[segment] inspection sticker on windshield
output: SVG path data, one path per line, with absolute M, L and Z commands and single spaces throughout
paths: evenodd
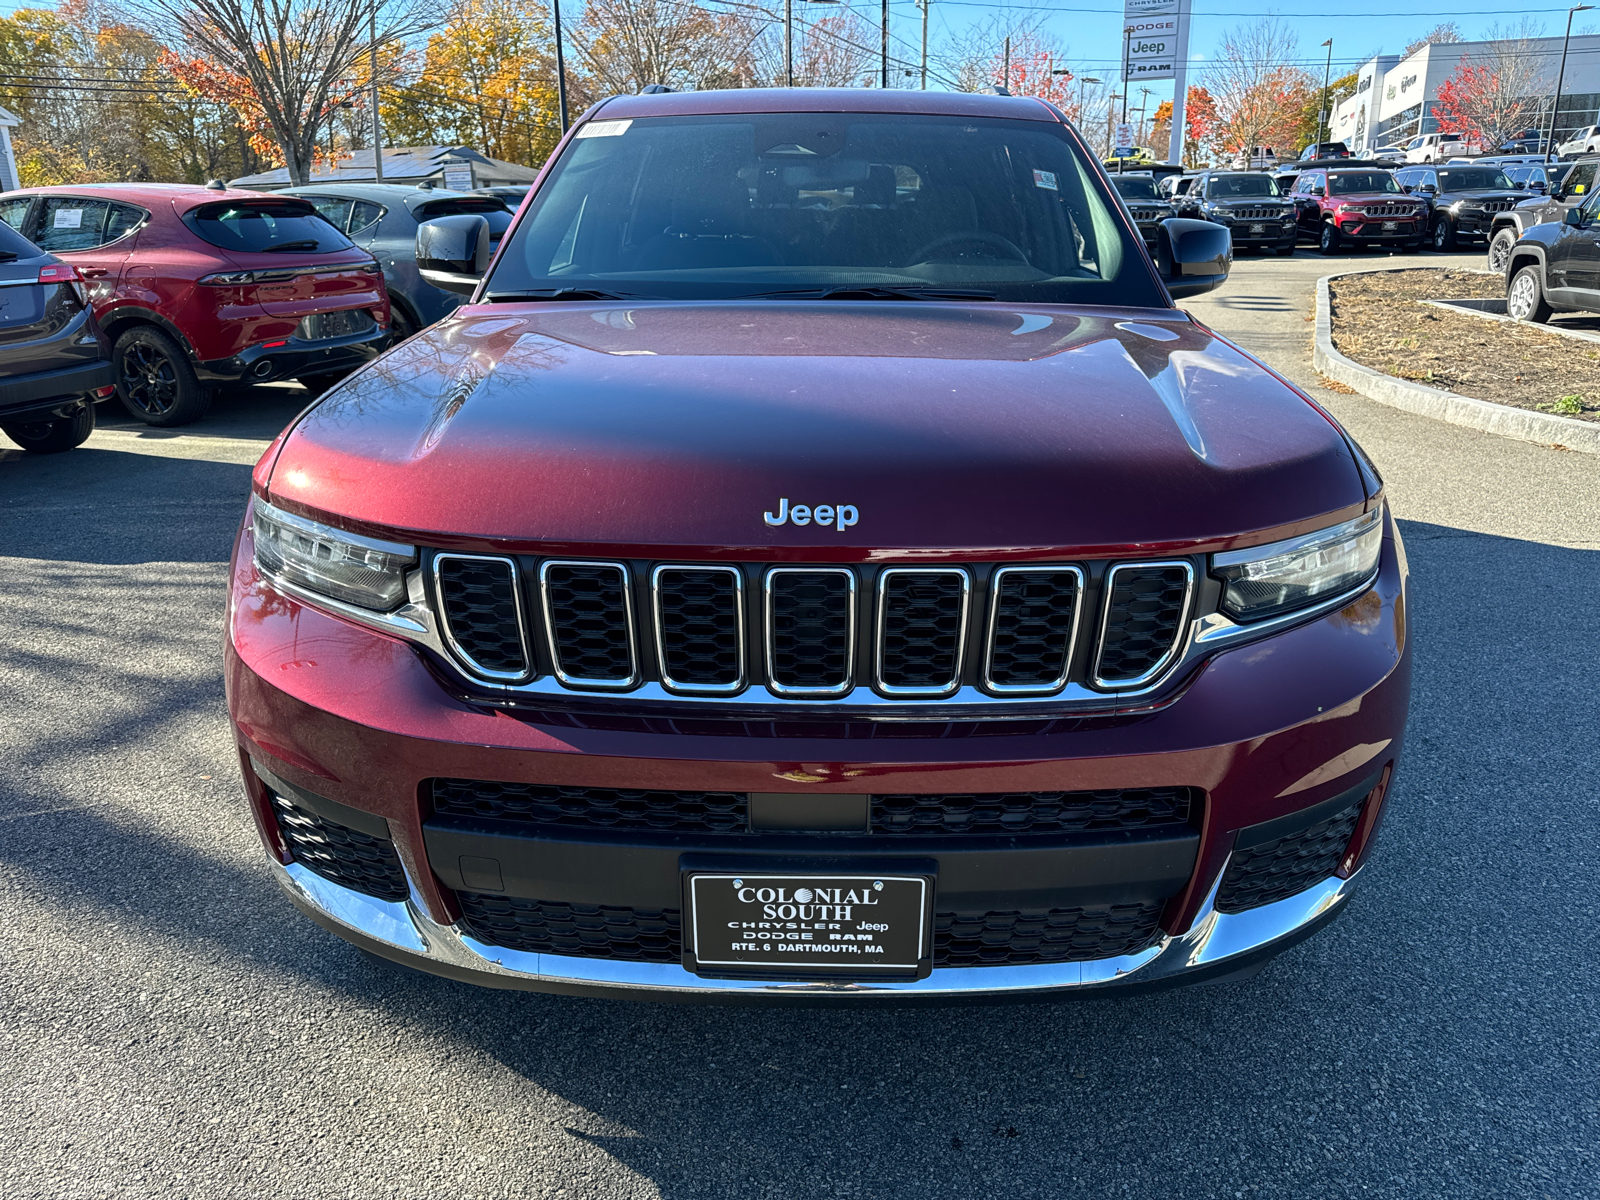
M 1034 169 L 1032 173 L 1034 182 L 1037 187 L 1052 190 L 1058 190 L 1057 175 L 1053 172 Z
M 579 138 L 602 137 L 611 137 L 623 135 L 632 123 L 631 119 L 626 120 L 592 121 L 580 127 L 574 137 Z

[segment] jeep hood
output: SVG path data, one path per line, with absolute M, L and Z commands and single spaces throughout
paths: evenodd
M 918 550 L 1041 551 L 1200 545 L 1323 518 L 1366 501 L 1351 450 L 1330 420 L 1264 368 L 1178 311 L 905 302 L 766 302 L 467 306 L 354 375 L 306 413 L 284 440 L 268 482 L 272 499 L 348 527 L 457 548 L 546 546 L 566 552 L 747 549 L 794 558 L 809 548 L 839 559 Z M 860 517 L 852 529 L 766 524 L 781 503 L 854 506 Z

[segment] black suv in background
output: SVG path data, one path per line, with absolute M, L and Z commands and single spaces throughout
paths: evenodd
M 1534 195 L 1531 191 L 1514 185 L 1499 166 L 1455 165 L 1442 166 L 1421 165 L 1402 168 L 1394 173 L 1395 180 L 1409 193 L 1427 196 L 1431 206 L 1431 242 L 1434 249 L 1443 252 L 1456 249 L 1459 241 L 1488 241 L 1496 215 L 1509 211 Z
M 0 431 L 28 452 L 54 453 L 81 445 L 95 428 L 94 401 L 112 395 L 114 378 L 109 345 L 97 325 L 75 268 L 43 251 L 5 224 L 0 222 Z
M 1261 172 L 1205 171 L 1198 176 L 1188 192 L 1185 214 L 1229 227 L 1234 249 L 1272 249 L 1281 257 L 1294 254 L 1298 234 L 1296 209 L 1274 178 Z
M 1541 224 L 1561 221 L 1566 210 L 1582 206 L 1596 190 L 1597 169 L 1600 165 L 1600 156 L 1577 159 L 1546 195 L 1534 195 L 1504 212 L 1494 214 L 1488 253 L 1488 268 L 1498 273 L 1507 270 L 1513 245 L 1530 229 Z
M 1600 195 L 1591 192 L 1585 202 L 1564 208 L 1559 221 L 1541 223 L 1528 229 L 1509 249 L 1505 271 L 1507 314 L 1517 321 L 1546 322 L 1557 311 L 1600 312 Z
M 1113 174 L 1109 176 L 1114 188 L 1128 209 L 1146 246 L 1154 253 L 1161 222 L 1174 214 L 1171 204 L 1159 194 L 1157 182 L 1153 174 L 1145 173 Z

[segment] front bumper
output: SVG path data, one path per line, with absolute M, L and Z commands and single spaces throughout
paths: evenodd
M 1205 660 L 1161 709 L 1135 716 L 999 724 L 980 732 L 807 725 L 780 732 L 767 723 L 519 715 L 478 706 L 452 688 L 417 648 L 278 594 L 257 575 L 245 549 L 233 571 L 225 675 L 247 789 L 276 874 L 297 906 L 324 926 L 378 954 L 436 973 L 501 987 L 641 997 L 729 1000 L 859 997 L 943 998 L 1076 993 L 1240 975 L 1334 917 L 1369 849 L 1404 733 L 1410 670 L 1403 554 L 1391 520 L 1374 587 L 1336 611 Z M 1205 796 L 1184 837 L 912 837 L 791 834 L 782 854 L 820 858 L 855 853 L 937 860 L 936 913 L 1036 911 L 1136 901 L 1156 903 L 1160 921 L 1135 951 L 1074 960 L 980 965 L 940 963 L 916 982 L 766 982 L 702 977 L 673 962 L 512 949 L 473 935 L 468 868 L 492 861 L 508 898 L 647 911 L 675 903 L 679 853 L 778 855 L 772 836 L 548 834 L 435 816 L 430 781 L 441 777 L 601 789 L 921 795 L 1192 787 Z M 1361 815 L 1327 869 L 1294 894 L 1254 907 L 1217 902 L 1229 866 L 1271 828 L 1354 798 Z M 386 901 L 336 882 L 295 859 L 274 816 L 272 788 L 328 801 L 332 817 L 390 840 L 404 879 Z
M 1424 223 L 1408 220 L 1394 221 L 1396 228 L 1392 230 L 1385 230 L 1383 221 L 1343 220 L 1337 223 L 1341 237 L 1352 242 L 1379 244 L 1408 244 L 1425 237 L 1426 227 Z
M 282 347 L 253 346 L 229 358 L 197 363 L 197 374 L 205 381 L 231 383 L 245 381 L 261 383 L 282 379 L 324 374 L 358 367 L 376 358 L 387 346 L 391 334 L 386 326 L 377 326 L 373 330 L 341 337 L 309 341 L 290 336 Z
M 1298 226 L 1294 224 L 1284 225 L 1278 222 L 1236 222 L 1229 226 L 1233 246 L 1252 248 L 1279 248 L 1296 246 L 1299 236 Z M 1262 225 L 1262 233 L 1256 234 L 1251 232 L 1252 223 Z

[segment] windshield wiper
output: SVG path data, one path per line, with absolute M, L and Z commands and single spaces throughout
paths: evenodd
M 272 252 L 306 250 L 316 250 L 320 244 L 316 239 L 308 239 L 282 243 L 264 248 L 266 252 Z
M 972 300 L 991 301 L 997 299 L 997 292 L 980 290 L 946 289 L 931 287 L 889 287 L 870 285 L 869 286 L 790 290 L 761 293 L 741 298 L 801 298 L 831 300 L 908 300 L 925 301 L 948 300 Z
M 641 297 L 595 289 L 571 288 L 512 292 L 490 292 L 487 298 L 489 302 L 528 301 L 611 301 L 637 299 Z

